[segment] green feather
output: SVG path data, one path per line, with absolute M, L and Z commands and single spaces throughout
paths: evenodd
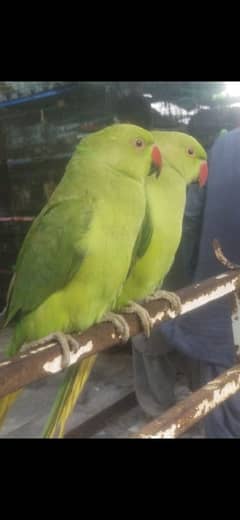
M 116 309 L 120 309 L 127 305 L 129 300 L 140 301 L 153 293 L 160 285 L 171 267 L 181 238 L 183 217 L 186 197 L 186 188 L 189 183 L 197 180 L 202 162 L 206 160 L 206 153 L 198 141 L 188 134 L 177 132 L 170 132 L 152 131 L 154 138 L 161 151 L 163 165 L 159 178 L 147 177 L 147 211 L 144 224 L 137 242 L 128 276 L 116 303 Z

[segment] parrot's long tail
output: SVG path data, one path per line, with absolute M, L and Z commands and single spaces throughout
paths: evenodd
M 59 438 L 63 437 L 66 423 L 73 410 L 89 376 L 98 355 L 94 355 L 86 358 L 81 361 L 80 365 L 78 364 L 74 365 L 67 370 L 66 376 L 59 390 L 43 433 L 43 437 L 48 438 L 52 438 L 57 428 L 59 428 L 58 436 Z
M 1 427 L 8 412 L 11 407 L 22 391 L 23 390 L 19 390 L 10 394 L 9 394 L 1 399 L 0 400 L 0 427 Z

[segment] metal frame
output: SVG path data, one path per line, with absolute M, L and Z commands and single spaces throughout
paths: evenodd
M 166 412 L 161 418 L 150 423 L 133 437 L 141 438 L 172 438 L 177 437 L 208 414 L 216 407 L 240 389 L 240 365 L 236 365 L 216 379 L 193 394 L 189 397 Z M 55 341 L 39 347 L 32 348 L 9 360 L 0 363 L 0 398 L 40 379 L 62 371 L 62 355 L 60 345 Z M 233 294 L 234 300 L 232 319 L 234 342 L 238 351 L 240 350 L 240 269 L 235 269 L 183 289 L 177 292 L 182 302 L 181 314 L 185 314 L 229 294 Z M 73 334 L 74 338 L 78 341 L 79 347 L 76 353 L 70 353 L 70 366 L 84 358 L 102 351 L 121 343 L 121 337 L 116 335 L 116 331 L 110 323 L 103 323 L 90 328 L 82 334 Z M 164 299 L 149 302 L 146 307 L 150 315 L 153 326 L 159 325 L 162 321 L 175 318 L 177 314 L 169 309 L 169 305 Z M 131 337 L 141 333 L 141 326 L 136 315 L 123 314 L 129 326 Z
M 134 437 L 137 438 L 177 438 L 210 413 L 214 409 L 230 397 L 240 390 L 240 363 L 207 384 L 180 403 L 168 410 L 162 417 L 151 422 L 139 431 Z

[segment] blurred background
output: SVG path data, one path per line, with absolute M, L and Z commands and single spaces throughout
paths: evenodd
M 208 151 L 220 131 L 232 129 L 240 125 L 240 83 L 236 82 L 84 82 L 47 82 L 1 81 L 0 86 L 0 310 L 4 306 L 7 288 L 20 246 L 34 216 L 39 213 L 62 176 L 76 145 L 85 135 L 117 121 L 128 121 L 150 128 L 185 131 L 196 137 Z M 174 267 L 168 280 L 168 286 L 176 289 L 186 282 Z

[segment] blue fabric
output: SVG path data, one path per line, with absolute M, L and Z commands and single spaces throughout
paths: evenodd
M 233 262 L 240 263 L 240 242 L 239 238 L 240 218 L 240 128 L 219 136 L 210 152 L 209 163 L 209 175 L 203 219 L 203 224 L 198 261 L 194 281 L 197 282 L 221 273 L 225 270 L 223 266 L 217 262 L 213 252 L 212 242 L 215 237 L 219 240 L 226 256 Z M 236 355 L 233 343 L 229 302 L 229 296 L 216 302 L 207 305 L 173 321 L 162 324 L 160 328 L 161 333 L 172 347 L 202 362 L 202 384 L 206 383 L 219 375 L 228 368 L 232 366 L 236 360 Z M 240 394 L 239 392 L 210 414 L 205 420 L 207 437 L 222 438 L 240 437 Z

